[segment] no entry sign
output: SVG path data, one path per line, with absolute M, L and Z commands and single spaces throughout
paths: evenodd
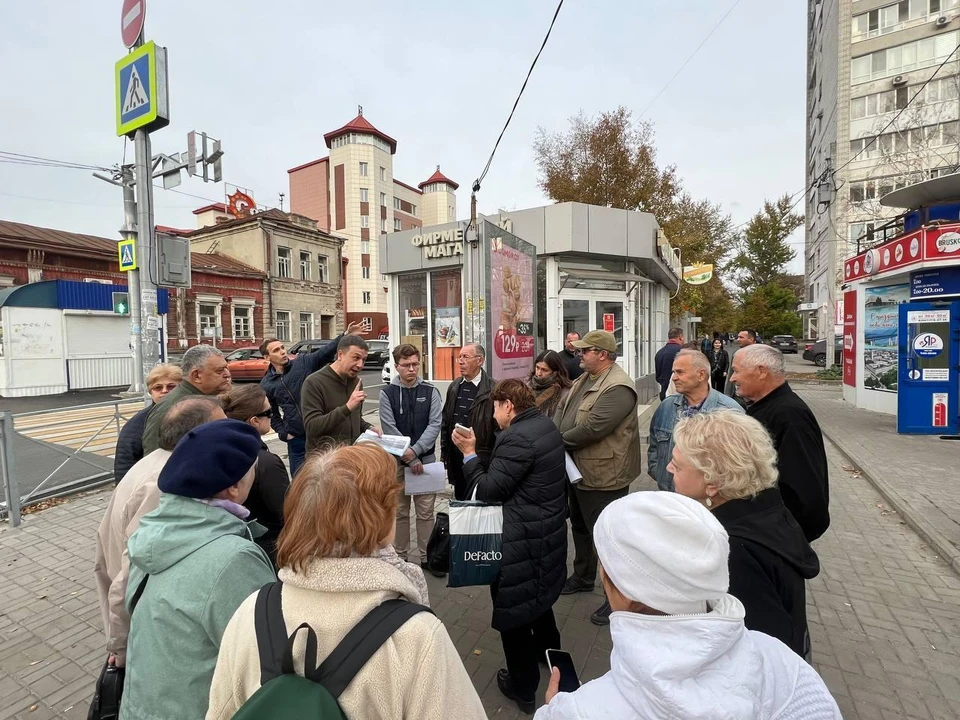
M 145 19 L 145 6 L 146 0 L 124 0 L 122 7 L 121 18 L 121 30 L 123 43 L 128 48 L 133 48 L 142 33 Z

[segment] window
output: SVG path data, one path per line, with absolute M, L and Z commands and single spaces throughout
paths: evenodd
M 325 283 L 329 282 L 328 275 L 329 271 L 328 266 L 328 257 L 324 255 L 318 255 L 318 282 Z
M 394 221 L 394 230 L 399 232 L 402 228 L 401 221 L 399 218 L 395 218 Z
M 275 323 L 276 335 L 278 339 L 287 342 L 291 341 L 290 332 L 290 312 L 277 310 L 275 314 Z
M 411 205 L 411 209 L 410 214 L 416 217 L 417 213 L 417 206 L 415 205 Z
M 386 168 L 381 166 L 379 169 L 380 171 L 380 179 L 383 183 L 387 181 L 387 177 Z
M 253 338 L 252 325 L 252 309 L 248 306 L 233 306 L 234 320 L 234 336 L 237 338 Z
M 369 201 L 369 195 L 368 188 L 360 188 L 360 201 L 365 203 Z
M 386 218 L 381 218 L 381 225 L 380 229 L 381 233 L 383 233 L 387 232 L 387 222 Z
M 312 280 L 312 260 L 311 253 L 302 251 L 299 253 L 300 259 L 300 279 L 304 281 L 308 281 Z
M 217 304 L 198 303 L 198 336 L 202 337 L 206 336 L 204 330 L 216 328 L 218 324 L 217 319 Z
M 960 33 L 953 31 L 918 40 L 858 57 L 853 58 L 851 62 L 851 82 L 855 84 L 889 77 L 913 70 L 929 67 L 940 63 L 954 52 Z
M 369 279 L 370 277 L 370 268 L 369 266 L 366 266 L 362 267 L 362 275 L 363 279 Z
M 299 315 L 299 325 L 300 339 L 303 340 L 312 339 L 313 331 L 313 313 L 301 313 Z
M 359 162 L 359 172 L 360 176 L 364 177 L 368 176 L 368 163 L 364 162 Z
M 277 247 L 277 273 L 279 277 L 286 278 L 292 277 L 291 270 L 291 249 L 284 247 Z
M 396 197 L 394 197 L 394 209 L 401 209 L 401 202 L 400 198 Z
M 370 254 L 370 240 L 361 240 L 361 254 Z
M 363 332 L 367 333 L 372 331 L 372 317 L 363 317 L 362 320 Z
M 371 291 L 362 291 L 362 303 L 365 305 L 371 305 Z
M 361 228 L 368 228 L 369 226 L 369 216 L 367 215 L 361 215 Z
M 380 194 L 380 206 L 385 208 L 386 204 L 386 193 L 382 192 Z

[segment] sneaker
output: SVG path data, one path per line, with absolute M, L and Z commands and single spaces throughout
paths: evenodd
M 574 576 L 570 576 L 566 581 L 561 591 L 561 595 L 568 595 L 580 592 L 592 592 L 594 584 L 585 582 Z
M 590 620 L 593 624 L 601 626 L 609 625 L 610 621 L 609 618 L 611 611 L 610 603 L 605 601 L 603 605 L 599 608 L 590 616 Z
M 497 681 L 498 687 L 503 695 L 509 699 L 514 700 L 522 713 L 532 715 L 536 708 L 536 703 L 535 698 L 530 700 L 525 700 L 520 697 L 513 688 L 510 676 L 506 669 L 499 669 L 497 675 Z
M 432 575 L 437 578 L 441 578 L 446 577 L 447 573 L 442 571 L 436 571 L 428 567 L 428 563 L 421 562 L 420 565 L 421 569 L 426 573 L 428 572 Z

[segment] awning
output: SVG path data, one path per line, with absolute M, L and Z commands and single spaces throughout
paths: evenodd
M 593 270 L 568 267 L 561 265 L 559 271 L 568 275 L 559 289 L 563 290 L 570 278 L 588 280 L 594 280 L 604 282 L 623 282 L 627 284 L 626 289 L 626 294 L 630 294 L 637 285 L 641 283 L 653 283 L 654 281 L 640 275 L 624 272 L 615 272 L 600 270 Z
M 911 209 L 916 209 L 934 204 L 952 201 L 960 201 L 960 174 L 950 174 L 913 184 L 886 194 L 880 200 L 880 204 L 886 207 L 893 207 Z

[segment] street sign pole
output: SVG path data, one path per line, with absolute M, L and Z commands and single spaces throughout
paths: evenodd
M 145 403 L 149 403 L 150 397 L 147 388 L 143 386 L 143 379 L 159 361 L 159 318 L 157 312 L 157 286 L 155 280 L 157 269 L 157 254 L 155 250 L 155 230 L 152 187 L 151 142 L 147 129 L 141 128 L 136 131 L 134 142 L 135 148 L 136 203 L 137 215 L 137 249 L 138 265 L 143 271 L 137 271 L 139 288 L 135 293 L 132 281 L 130 287 L 131 316 L 133 340 L 138 341 L 140 360 L 135 380 L 141 382 Z M 134 308 L 138 308 L 139 312 L 134 313 Z
M 141 322 L 141 308 L 140 275 L 139 269 L 127 270 L 128 295 L 131 333 L 130 342 L 133 353 L 133 381 L 128 390 L 128 394 L 146 396 L 143 370 L 144 364 L 140 335 L 136 332 Z M 137 240 L 137 207 L 134 174 L 134 166 L 124 165 L 121 169 L 121 177 L 124 207 L 124 225 L 120 232 L 125 240 Z

